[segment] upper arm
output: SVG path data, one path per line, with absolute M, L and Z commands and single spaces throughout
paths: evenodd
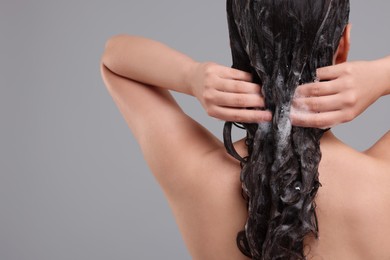
M 157 177 L 186 169 L 196 162 L 198 163 L 205 154 L 222 146 L 219 140 L 199 124 L 184 113 L 167 90 L 143 84 L 115 74 L 102 64 L 101 67 L 102 76 L 109 92 L 113 98 L 125 120 L 139 144 L 146 160 L 152 171 Z M 158 181 L 168 181 L 163 178 Z

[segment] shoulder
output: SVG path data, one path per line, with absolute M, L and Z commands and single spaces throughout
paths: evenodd
M 363 153 L 369 156 L 376 158 L 390 165 L 390 131 L 389 131 L 381 138 L 370 148 Z

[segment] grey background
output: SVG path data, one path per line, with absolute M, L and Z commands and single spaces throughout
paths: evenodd
M 0 208 L 0 260 L 125 259 L 190 259 L 162 193 L 143 160 L 138 146 L 103 84 L 99 74 L 99 61 L 106 39 L 117 33 L 137 34 L 158 40 L 189 55 L 199 61 L 211 61 L 230 66 L 230 54 L 225 13 L 225 1 L 193 0 L 136 1 L 132 0 L 88 1 L 0 0 Z M 390 38 L 388 31 L 390 2 L 385 0 L 367 1 L 352 0 L 351 20 L 353 24 L 351 60 L 380 58 L 389 54 Z M 366 149 L 390 128 L 390 97 L 384 97 L 353 122 L 336 128 L 336 135 L 358 150 Z M 176 95 L 186 111 L 221 138 L 222 123 L 207 117 L 195 99 L 181 95 Z M 243 134 L 237 131 L 237 137 Z

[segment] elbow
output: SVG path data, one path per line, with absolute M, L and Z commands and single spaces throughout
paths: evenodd
M 118 49 L 121 41 L 123 41 L 122 38 L 127 36 L 123 35 L 117 35 L 108 39 L 105 44 L 104 50 L 101 56 L 100 61 L 100 74 L 107 89 L 110 90 L 112 86 L 111 81 L 113 75 L 115 75 L 114 71 L 115 65 L 115 61 L 116 53 L 120 52 L 119 51 Z
M 106 87 L 110 90 L 113 86 L 112 82 L 113 78 L 119 76 L 122 65 L 121 63 L 121 59 L 123 56 L 123 52 L 126 46 L 131 40 L 134 36 L 124 34 L 120 34 L 111 37 L 106 41 L 104 49 L 100 59 L 100 74 Z
M 132 37 L 131 36 L 124 34 L 119 34 L 111 37 L 106 41 L 105 46 L 105 51 L 103 52 L 106 52 L 114 49 L 124 41 L 130 37 Z
M 115 55 L 119 50 L 120 46 L 122 41 L 123 43 L 124 38 L 127 38 L 128 36 L 124 34 L 120 34 L 111 37 L 106 41 L 103 53 L 101 57 L 100 63 L 109 69 L 111 64 L 112 65 Z
M 105 45 L 103 53 L 100 60 L 100 64 L 103 66 L 108 67 L 112 63 L 113 57 L 116 51 L 116 46 L 118 45 L 118 41 L 120 40 L 121 35 L 115 35 L 107 40 Z
M 127 74 L 129 65 L 129 60 L 132 52 L 134 52 L 134 46 L 137 46 L 138 42 L 136 39 L 140 37 L 123 34 L 119 34 L 111 37 L 106 41 L 104 50 L 100 60 L 100 68 L 103 79 L 108 79 L 110 75 L 115 74 L 116 76 L 120 76 L 129 77 Z
M 106 41 L 105 45 L 105 49 L 108 49 L 113 46 L 119 42 L 123 41 L 123 40 L 133 36 L 131 36 L 126 34 L 118 34 L 113 36 L 112 36 Z

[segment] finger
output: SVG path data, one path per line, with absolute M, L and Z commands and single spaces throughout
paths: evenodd
M 240 81 L 252 82 L 253 78 L 251 73 L 250 73 L 232 68 L 226 67 L 221 66 L 220 69 L 221 69 L 219 75 L 222 78 L 227 79 L 242 80 Z
M 290 118 L 293 125 L 296 126 L 304 127 L 321 128 L 329 128 L 339 124 L 345 122 L 345 120 L 343 120 L 343 113 L 340 111 L 336 111 L 321 113 L 304 113 L 293 110 L 292 110 L 290 114 Z
M 272 115 L 270 111 L 257 110 L 243 109 L 238 109 L 222 107 L 215 106 L 212 112 L 213 113 L 209 113 L 210 116 L 226 121 L 234 122 L 249 123 L 254 123 L 267 122 L 272 120 Z
M 325 82 L 320 82 L 310 83 L 298 86 L 296 90 L 294 95 L 297 97 L 316 97 L 330 95 L 336 94 L 339 92 L 335 81 L 327 81 Z
M 233 80 L 228 80 L 224 79 L 219 81 L 216 88 L 216 89 L 220 91 L 234 93 L 242 93 L 253 94 L 257 94 L 261 93 L 261 87 L 257 84 L 243 81 Z
M 298 110 L 310 112 L 325 112 L 336 111 L 342 109 L 343 107 L 344 102 L 341 95 L 332 95 L 328 96 L 316 97 L 298 98 L 294 98 L 292 104 L 293 108 Z
M 220 106 L 238 108 L 259 107 L 264 107 L 264 99 L 258 94 L 240 94 L 224 92 L 216 92 L 214 97 L 214 101 L 213 103 Z
M 337 64 L 339 65 L 335 65 L 319 68 L 317 70 L 317 77 L 318 77 L 320 81 L 327 80 L 333 80 L 339 77 L 342 73 L 344 67 L 343 65 L 345 64 Z

